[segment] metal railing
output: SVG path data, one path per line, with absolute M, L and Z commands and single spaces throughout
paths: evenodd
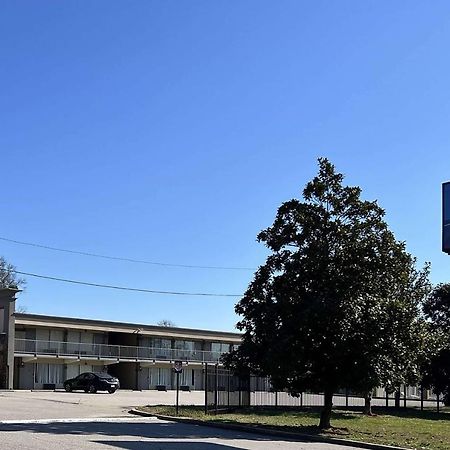
M 214 363 L 218 362 L 222 353 L 218 352 L 209 351 L 148 347 L 129 346 L 102 344 L 39 340 L 15 338 L 15 354 L 23 355 L 44 356 L 70 357 L 127 360 L 146 361 L 169 361 L 178 360 L 194 362 L 207 362 Z

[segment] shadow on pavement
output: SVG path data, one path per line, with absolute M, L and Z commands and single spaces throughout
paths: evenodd
M 177 441 L 167 442 L 153 442 L 145 441 L 141 442 L 137 441 L 94 441 L 95 443 L 128 450 L 139 450 L 143 449 L 154 450 L 216 450 L 235 449 L 237 448 L 226 445 L 214 443 L 196 442 L 181 442 Z
M 122 436 L 149 438 L 170 439 L 203 439 L 207 438 L 240 439 L 246 439 L 256 441 L 283 441 L 287 439 L 272 436 L 256 434 L 234 430 L 220 429 L 210 427 L 179 423 L 158 421 L 154 422 L 140 422 L 131 420 L 118 422 L 102 421 L 89 422 L 87 419 L 85 422 L 60 422 L 45 424 L 34 423 L 0 424 L 0 433 L 23 432 L 59 435 L 93 435 L 117 437 Z M 304 442 L 311 442 L 310 440 L 298 438 L 294 440 Z

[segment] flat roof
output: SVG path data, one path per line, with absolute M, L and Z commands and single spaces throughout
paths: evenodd
M 169 337 L 184 339 L 204 340 L 237 343 L 241 342 L 241 334 L 237 333 L 210 330 L 194 329 L 175 327 L 166 327 L 154 325 L 99 320 L 79 318 L 42 315 L 38 314 L 19 313 L 15 313 L 15 319 L 16 325 L 84 330 L 88 331 L 92 331 L 128 333 L 161 337 Z

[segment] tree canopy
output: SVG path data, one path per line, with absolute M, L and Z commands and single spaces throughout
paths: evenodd
M 450 283 L 445 284 L 443 283 L 436 286 L 427 298 L 424 303 L 423 311 L 435 329 L 448 333 L 450 332 Z
M 18 276 L 15 272 L 15 266 L 7 262 L 4 257 L 0 256 L 0 288 L 14 288 L 23 287 L 25 284 L 25 279 Z
M 163 319 L 157 322 L 158 327 L 159 326 L 164 327 L 176 327 L 176 324 L 172 321 L 168 319 Z
M 325 393 L 325 405 L 319 425 L 324 428 L 329 428 L 333 393 L 344 387 L 366 393 L 378 385 L 395 386 L 418 374 L 418 355 L 423 345 L 422 321 L 419 316 L 420 304 L 429 287 L 427 266 L 417 271 L 415 259 L 405 250 L 405 244 L 396 239 L 384 220 L 384 210 L 375 202 L 362 200 L 360 187 L 343 186 L 343 177 L 326 158 L 319 158 L 319 174 L 303 189 L 303 200 L 293 199 L 282 204 L 279 208 L 273 225 L 259 233 L 258 241 L 264 243 L 271 252 L 266 261 L 256 272 L 253 280 L 234 310 L 242 317 L 237 326 L 243 333 L 242 345 L 226 359 L 229 364 L 241 370 L 245 368 L 256 374 L 270 376 L 275 389 L 286 389 L 295 395 L 307 390 Z
M 440 284 L 435 287 L 424 303 L 423 312 L 428 320 L 431 336 L 429 350 L 429 357 L 423 367 L 423 378 L 422 382 L 425 387 L 432 388 L 436 394 L 443 394 L 445 405 L 450 406 L 450 283 L 445 284 Z

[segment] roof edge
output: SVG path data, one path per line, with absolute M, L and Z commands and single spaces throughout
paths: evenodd
M 122 327 L 133 329 L 135 330 L 140 329 L 148 331 L 171 331 L 179 333 L 194 333 L 205 334 L 213 336 L 227 336 L 240 339 L 242 334 L 234 332 L 215 330 L 196 329 L 192 328 L 174 327 L 169 327 L 153 325 L 125 322 L 112 321 L 71 317 L 45 315 L 41 314 L 21 313 L 16 312 L 15 315 L 16 319 L 48 321 L 49 322 L 61 322 L 69 324 L 72 323 L 80 325 L 82 324 L 91 325 Z

